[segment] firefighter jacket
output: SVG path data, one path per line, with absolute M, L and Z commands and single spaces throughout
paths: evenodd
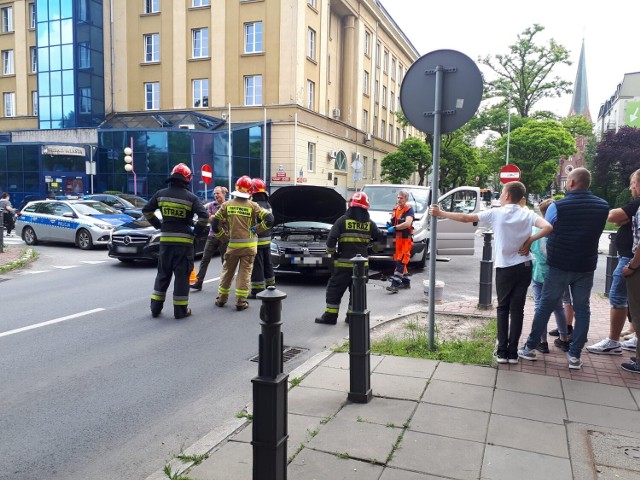
M 396 226 L 405 222 L 408 216 L 415 218 L 415 216 L 412 206 L 406 205 L 401 208 L 396 204 L 391 214 L 391 225 Z M 396 238 L 411 238 L 414 230 L 412 224 L 408 229 L 396 230 L 395 233 Z
M 141 209 L 146 220 L 150 222 L 156 228 L 161 230 L 160 245 L 192 246 L 194 236 L 203 231 L 208 222 L 208 214 L 206 209 L 195 194 L 188 190 L 187 184 L 179 181 L 172 181 L 169 186 L 156 192 L 146 205 Z M 154 213 L 159 208 L 163 220 L 158 219 Z M 194 214 L 198 219 L 194 229 L 192 226 Z
M 268 211 L 260 207 L 257 203 L 247 199 L 237 198 L 233 198 L 223 204 L 215 215 L 212 225 L 212 229 L 220 239 L 225 234 L 224 230 L 220 227 L 220 223 L 226 223 L 228 226 L 229 241 L 226 253 L 230 255 L 242 256 L 249 255 L 254 255 L 257 253 L 258 235 L 251 232 L 251 227 L 255 227 L 257 233 L 270 229 L 273 224 L 273 215 Z
M 327 241 L 327 252 L 333 254 L 336 258 L 334 262 L 334 266 L 339 267 L 352 268 L 351 259 L 359 254 L 364 257 L 368 257 L 368 247 L 370 242 L 379 239 L 379 231 L 375 223 L 370 219 L 368 211 L 359 207 L 351 207 L 344 216 L 340 217 L 333 226 L 329 234 Z
M 272 232 L 271 228 L 258 232 L 258 240 L 257 244 L 258 248 L 268 248 L 270 247 Z M 261 192 L 253 195 L 252 200 L 259 205 L 262 209 L 267 211 L 270 213 L 272 212 L 272 208 L 269 202 L 266 194 Z

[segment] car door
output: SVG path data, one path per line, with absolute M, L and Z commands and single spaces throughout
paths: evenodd
M 69 204 L 62 202 L 56 202 L 53 206 L 54 223 L 53 224 L 53 236 L 52 240 L 68 242 L 75 242 L 75 235 L 77 224 L 76 216 Z
M 37 239 L 45 241 L 54 239 L 54 227 L 55 223 L 54 208 L 54 204 L 55 202 L 45 201 L 38 204 L 33 214 L 28 215 L 28 223 L 34 229 Z
M 475 233 L 477 229 L 477 223 L 464 223 L 442 218 L 438 218 L 437 225 L 437 236 L 436 243 L 437 255 L 474 255 Z M 480 188 L 464 186 L 452 190 L 440 197 L 438 202 L 442 210 L 451 212 L 468 213 L 472 214 L 480 212 Z

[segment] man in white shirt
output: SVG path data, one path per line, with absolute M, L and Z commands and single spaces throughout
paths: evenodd
M 497 355 L 497 363 L 518 364 L 518 344 L 522 328 L 527 290 L 531 282 L 532 266 L 532 257 L 528 250 L 532 242 L 549 234 L 553 229 L 551 224 L 527 208 L 522 208 L 518 203 L 525 197 L 526 189 L 522 183 L 515 181 L 504 185 L 500 198 L 501 207 L 482 211 L 477 214 L 470 214 L 441 211 L 438 205 L 431 205 L 430 214 L 434 216 L 467 223 L 472 222 L 486 222 L 492 225 L 495 238 L 496 293 L 498 298 L 497 315 L 497 332 L 498 336 Z M 531 235 L 533 225 L 540 229 L 536 234 Z

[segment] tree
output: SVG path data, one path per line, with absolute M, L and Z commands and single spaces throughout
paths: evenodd
M 592 183 L 598 194 L 613 206 L 621 206 L 626 196 L 622 194 L 628 187 L 630 175 L 640 167 L 640 129 L 625 126 L 616 131 L 607 131 L 601 141 L 597 146 L 593 162 Z
M 526 185 L 528 193 L 537 193 L 541 194 L 547 192 L 557 172 L 560 157 L 572 155 L 577 152 L 574 136 L 560 123 L 552 120 L 537 121 L 529 120 L 521 127 L 510 133 L 510 163 L 516 164 L 521 171 L 521 181 Z M 500 150 L 506 150 L 507 137 L 502 137 L 495 143 Z
M 586 117 L 582 115 L 573 115 L 568 117 L 560 119 L 560 121 L 565 128 L 575 137 L 580 136 L 590 138 L 593 136 L 593 125 L 591 121 Z
M 419 185 L 424 185 L 424 181 L 428 171 L 432 164 L 432 155 L 426 143 L 418 138 L 414 137 L 409 137 L 399 145 L 397 151 L 392 154 L 387 155 L 381 164 L 383 171 L 383 177 L 387 171 L 387 175 L 397 178 L 397 175 L 404 175 L 405 170 L 411 161 L 412 166 L 411 172 L 403 178 L 409 178 L 414 171 L 417 171 L 419 178 Z
M 503 106 L 510 102 L 516 109 L 519 115 L 524 118 L 529 117 L 533 106 L 542 99 L 559 97 L 565 94 L 572 93 L 571 83 L 556 76 L 551 78 L 552 71 L 558 64 L 571 65 L 569 58 L 569 51 L 563 46 L 550 39 L 547 45 L 536 45 L 533 38 L 545 28 L 541 25 L 535 24 L 517 35 L 517 42 L 509 47 L 511 52 L 507 54 L 488 55 L 483 58 L 479 58 L 479 62 L 489 68 L 497 75 L 496 79 L 485 83 L 485 98 L 494 98 L 499 97 L 503 99 L 501 103 Z
M 476 165 L 477 159 L 477 148 L 473 146 L 473 142 L 464 126 L 459 129 L 441 136 L 440 149 L 439 174 L 439 183 L 441 190 L 446 190 L 466 184 L 472 168 Z M 426 140 L 433 146 L 433 136 L 429 135 Z
M 400 184 L 406 182 L 415 171 L 415 164 L 410 158 L 398 151 L 395 151 L 385 156 L 381 163 L 381 176 L 383 180 L 392 183 Z

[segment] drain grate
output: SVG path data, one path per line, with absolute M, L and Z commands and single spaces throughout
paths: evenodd
M 283 358 L 283 363 L 285 363 L 308 349 L 304 349 L 306 348 L 288 346 L 284 345 L 282 348 Z M 259 354 L 258 354 L 250 358 L 250 362 L 259 362 Z

